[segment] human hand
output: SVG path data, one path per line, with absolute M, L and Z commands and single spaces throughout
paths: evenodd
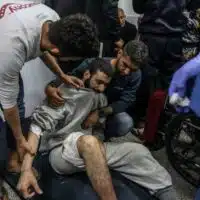
M 46 89 L 46 93 L 49 104 L 55 107 L 59 107 L 63 105 L 64 105 L 64 99 L 62 97 L 62 93 L 60 89 L 61 88 L 57 88 L 50 86 L 49 85 Z
M 22 196 L 26 199 L 31 198 L 35 195 L 37 194 L 41 194 L 43 193 L 39 186 L 35 176 L 34 175 L 33 171 L 31 170 L 33 169 L 28 169 L 30 170 L 26 170 L 22 172 L 21 171 L 21 175 L 17 185 L 17 190 L 21 192 Z
M 74 76 L 70 76 L 65 74 L 63 76 L 62 74 L 62 78 L 61 76 L 63 82 L 66 84 L 69 84 L 77 88 L 84 87 L 84 85 L 83 81 L 78 78 Z
M 124 45 L 124 41 L 121 39 L 115 42 L 116 48 L 122 49 Z
M 90 113 L 86 119 L 83 123 L 83 128 L 86 129 L 87 129 L 95 125 L 96 125 L 99 120 L 99 111 L 97 110 L 95 111 Z
M 32 149 L 23 135 L 18 138 L 16 140 L 17 151 L 21 162 L 22 162 L 24 157 L 25 153 L 28 153 L 34 156 L 34 153 Z
M 120 58 L 123 54 L 123 49 L 115 48 L 115 51 L 117 55 L 117 58 Z

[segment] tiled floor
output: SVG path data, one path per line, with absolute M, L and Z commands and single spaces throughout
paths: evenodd
M 173 182 L 175 186 L 177 193 L 177 200 L 192 200 L 194 199 L 195 189 L 190 184 L 183 180 L 171 166 L 168 161 L 167 157 L 165 153 L 165 149 L 162 149 L 162 150 L 155 152 L 153 152 L 153 154 L 158 161 L 171 173 L 173 180 Z M 19 200 L 19 199 L 7 185 L 6 188 L 8 188 L 10 199 L 8 200 Z
M 175 188 L 177 192 L 177 200 L 193 200 L 194 198 L 195 193 L 196 189 L 184 180 L 172 167 L 168 161 L 165 151 L 165 149 L 163 149 L 161 150 L 153 153 L 153 154 L 156 159 L 169 171 L 172 177 Z

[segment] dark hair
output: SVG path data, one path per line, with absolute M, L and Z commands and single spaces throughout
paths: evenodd
M 96 58 L 90 63 L 88 63 L 87 67 L 82 67 L 78 68 L 74 71 L 74 75 L 75 75 L 80 78 L 82 78 L 84 74 L 87 70 L 89 70 L 91 74 L 95 74 L 98 70 L 99 71 L 103 72 L 109 76 L 107 77 L 112 77 L 114 73 L 114 72 L 110 63 L 110 62 L 100 58 Z
M 70 15 L 50 24 L 49 31 L 48 35 L 49 37 L 50 42 L 58 47 L 63 57 L 64 56 L 70 56 L 89 57 L 93 57 L 98 56 L 100 43 L 99 42 L 98 36 L 98 32 L 96 27 L 90 18 L 86 15 L 78 13 L 74 15 Z
M 125 55 L 129 56 L 133 64 L 136 68 L 140 68 L 146 61 L 148 57 L 149 53 L 148 48 L 142 41 L 141 41 L 134 40 L 130 41 L 125 45 L 124 50 Z

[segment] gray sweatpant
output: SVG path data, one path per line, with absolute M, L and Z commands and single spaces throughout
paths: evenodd
M 144 146 L 140 144 L 127 142 L 125 143 L 117 143 L 107 142 L 109 143 L 104 143 L 106 152 L 107 163 L 109 168 L 119 172 L 128 179 L 148 189 L 152 195 L 153 194 L 163 189 L 168 188 L 172 186 L 171 176 L 169 174 L 153 157 L 148 149 Z M 83 159 L 79 155 L 77 147 L 77 140 L 84 134 L 77 132 L 69 135 L 64 142 L 62 147 L 59 147 L 53 150 L 50 154 L 50 162 L 53 168 L 57 173 L 62 174 L 70 174 L 81 171 L 85 170 L 85 165 Z

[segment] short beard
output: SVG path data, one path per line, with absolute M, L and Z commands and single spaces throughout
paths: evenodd
M 86 88 L 90 88 L 90 79 L 86 79 L 88 80 L 85 80 L 84 84 Z

